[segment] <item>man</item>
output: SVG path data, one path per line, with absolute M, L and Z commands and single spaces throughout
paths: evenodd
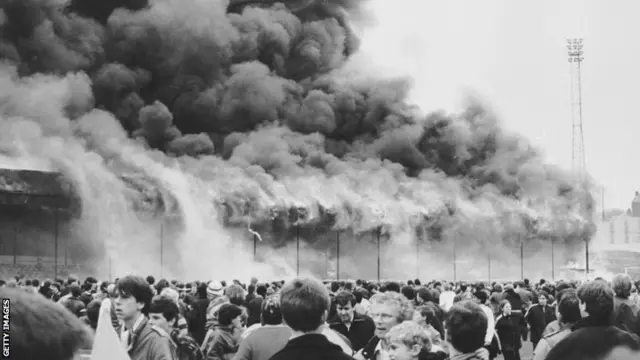
M 526 311 L 532 304 L 532 303 L 535 298 L 533 294 L 526 286 L 526 281 L 516 281 L 514 284 L 515 288 L 514 291 L 519 297 L 521 302 L 519 307 L 517 306 L 511 301 L 512 309 L 514 314 L 519 314 L 523 317 Z M 528 326 L 522 326 L 521 329 L 522 340 L 526 341 L 528 337 Z M 524 320 L 522 317 L 522 322 Z
M 530 339 L 534 347 L 534 350 L 540 340 L 545 329 L 548 324 L 555 320 L 555 311 L 552 307 L 548 305 L 547 293 L 541 292 L 538 296 L 538 304 L 535 304 L 528 308 L 525 319 L 530 328 Z
M 216 314 L 221 305 L 228 303 L 229 299 L 224 294 L 224 287 L 222 283 L 214 280 L 209 283 L 206 290 L 207 296 L 209 303 L 206 312 L 206 318 L 205 331 L 208 331 L 214 328 L 217 323 L 217 316 Z
M 488 350 L 490 354 L 490 358 L 494 358 L 497 354 L 497 341 L 498 340 L 494 341 L 495 335 L 495 320 L 494 316 L 493 311 L 488 305 L 488 295 L 486 291 L 479 290 L 474 293 L 474 297 L 477 303 L 483 311 L 487 319 L 487 328 L 485 334 L 485 340 L 484 347 Z
M 581 319 L 581 315 L 579 305 L 578 293 L 573 289 L 562 291 L 556 309 L 556 315 L 559 326 L 558 330 L 547 335 L 542 338 L 534 349 L 534 360 L 544 360 L 552 348 L 564 338 L 571 333 L 571 328 Z
M 633 283 L 629 275 L 625 274 L 618 274 L 612 278 L 612 288 L 614 292 L 614 309 L 612 315 L 612 321 L 613 325 L 625 331 L 639 335 L 640 335 L 640 307 L 636 303 L 629 299 L 632 291 Z
M 0 298 L 9 300 L 10 306 L 10 354 L 5 358 L 20 359 L 75 360 L 86 359 L 86 356 L 82 356 L 83 350 L 90 348 L 93 342 L 93 336 L 88 327 L 83 324 L 81 320 L 62 307 L 39 295 L 26 292 L 17 289 L 2 287 L 0 291 Z
M 330 328 L 338 332 L 347 338 L 351 343 L 352 350 L 357 352 L 366 345 L 369 340 L 373 337 L 375 329 L 375 325 L 372 319 L 365 315 L 355 314 L 356 297 L 351 293 L 344 291 L 337 294 L 334 298 L 337 313 L 335 317 L 329 321 Z
M 161 295 L 154 298 L 151 303 L 149 313 L 149 320 L 151 324 L 156 326 L 168 333 L 176 346 L 177 360 L 203 360 L 204 356 L 195 340 L 190 336 L 180 332 L 178 328 L 179 309 L 174 301 Z
M 309 359 L 320 359 L 353 360 L 350 356 L 344 353 L 340 347 L 330 342 L 322 333 L 323 328 L 326 321 L 330 305 L 330 298 L 327 289 L 317 280 L 301 278 L 297 278 L 285 284 L 280 291 L 280 302 L 284 322 L 292 329 L 293 333 L 291 338 L 284 348 L 273 356 L 270 360 Z
M 127 276 L 119 280 L 116 286 L 117 296 L 115 300 L 116 315 L 124 324 L 124 330 L 121 335 L 121 340 L 132 360 L 176 360 L 175 348 L 168 333 L 158 327 L 151 324 L 146 317 L 148 313 L 153 295 L 153 291 L 144 278 L 137 276 Z
M 472 301 L 462 301 L 453 305 L 448 312 L 445 327 L 445 340 L 448 344 L 450 360 L 475 360 L 488 359 L 489 355 L 487 350 L 484 347 L 487 328 L 487 318 L 484 311 L 481 307 Z
M 85 305 L 79 298 L 82 293 L 80 286 L 76 284 L 72 284 L 70 288 L 69 296 L 60 301 L 60 305 L 61 304 L 71 312 L 78 317 L 82 317 L 82 311 L 85 310 Z
M 610 359 L 610 354 L 622 351 L 626 351 L 634 355 L 628 359 L 640 359 L 640 338 L 634 335 L 619 329 L 611 324 L 611 317 L 614 306 L 614 293 L 610 286 L 604 281 L 594 280 L 581 285 L 577 292 L 582 319 L 572 327 L 572 331 L 548 353 L 546 360 L 561 360 Z

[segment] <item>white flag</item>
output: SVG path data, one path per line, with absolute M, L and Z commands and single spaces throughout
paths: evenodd
M 111 322 L 111 306 L 110 299 L 105 299 L 101 305 L 96 332 L 91 356 L 91 360 L 131 360 L 121 342 Z

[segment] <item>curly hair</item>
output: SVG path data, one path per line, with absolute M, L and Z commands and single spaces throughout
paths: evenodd
M 397 309 L 398 313 L 397 321 L 400 323 L 407 320 L 411 320 L 413 318 L 414 310 L 411 302 L 403 295 L 399 293 L 393 292 L 387 292 L 383 293 L 378 293 L 371 297 L 370 301 L 372 305 L 377 304 L 381 304 L 393 306 Z
M 405 321 L 391 328 L 386 334 L 383 339 L 386 345 L 398 340 L 410 348 L 416 345 L 429 352 L 432 344 L 428 333 L 418 324 L 412 321 Z
M 632 280 L 630 276 L 626 274 L 618 274 L 613 277 L 612 282 L 612 288 L 616 296 L 623 299 L 627 299 L 630 297 L 633 284 Z

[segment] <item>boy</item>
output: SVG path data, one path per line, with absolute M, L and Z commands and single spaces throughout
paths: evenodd
M 431 342 L 427 333 L 421 326 L 414 322 L 410 321 L 406 321 L 391 328 L 384 337 L 383 340 L 387 348 L 387 353 L 390 360 L 418 360 L 421 353 L 426 353 L 430 351 L 431 346 Z
M 204 356 L 198 345 L 193 338 L 185 334 L 181 334 L 178 328 L 179 309 L 176 303 L 171 299 L 161 295 L 153 298 L 150 306 L 149 315 L 149 320 L 151 324 L 157 326 L 169 335 L 177 347 L 177 360 L 203 360 Z
M 328 291 L 322 283 L 314 279 L 297 278 L 285 284 L 280 291 L 281 310 L 284 322 L 292 329 L 293 333 L 291 338 L 284 348 L 273 356 L 270 360 L 287 360 L 291 359 L 302 360 L 330 359 L 339 360 L 352 360 L 352 357 L 344 353 L 340 347 L 332 343 L 322 334 L 330 306 L 330 299 Z
M 144 278 L 137 276 L 126 276 L 117 282 L 116 289 L 117 296 L 115 300 L 116 316 L 125 324 L 121 336 L 121 340 L 132 360 L 172 360 L 176 359 L 174 346 L 168 334 L 160 328 L 149 323 L 147 316 L 153 295 L 152 290 Z

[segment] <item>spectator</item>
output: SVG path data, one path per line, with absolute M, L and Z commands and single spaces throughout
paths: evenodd
M 534 360 L 544 360 L 552 348 L 569 334 L 571 333 L 571 327 L 575 325 L 581 318 L 578 295 L 576 291 L 572 289 L 563 291 L 556 307 L 556 314 L 559 326 L 559 330 L 551 333 L 543 337 L 535 348 L 534 351 Z
M 487 325 L 487 319 L 483 309 L 473 301 L 460 301 L 452 306 L 448 312 L 445 327 L 446 341 L 449 345 L 449 355 L 451 360 L 455 360 L 462 359 L 467 360 L 478 359 L 483 360 L 489 357 L 488 351 L 484 348 Z M 506 356 L 504 360 L 508 360 Z
M 417 360 L 423 358 L 422 354 L 430 354 L 431 346 L 430 338 L 420 326 L 414 322 L 410 321 L 406 321 L 393 327 L 390 331 L 386 333 L 383 339 L 389 355 L 390 359 L 397 360 Z M 440 352 L 441 358 L 443 359 L 447 356 L 442 352 Z
M 615 295 L 614 298 L 614 306 L 612 316 L 611 315 L 612 324 L 622 330 L 639 335 L 640 335 L 640 319 L 638 315 L 640 311 L 640 308 L 634 301 L 630 300 L 631 292 L 634 285 L 629 275 L 623 274 L 617 274 L 612 280 L 612 288 Z
M 125 327 L 121 335 L 122 342 L 127 345 L 127 351 L 132 360 L 167 360 L 175 358 L 175 349 L 168 334 L 160 328 L 149 323 L 147 317 L 153 295 L 153 291 L 144 278 L 136 276 L 126 276 L 118 281 L 116 285 L 117 297 L 115 301 L 116 314 L 123 323 Z
M 386 352 L 382 345 L 381 340 L 388 331 L 394 326 L 407 320 L 411 320 L 415 314 L 411 302 L 402 295 L 396 292 L 381 292 L 371 297 L 370 315 L 376 325 L 376 329 L 372 338 L 359 352 L 355 354 L 354 358 L 360 360 L 366 359 L 371 360 L 377 359 L 379 355 L 384 357 Z
M 328 320 L 330 328 L 338 332 L 347 338 L 351 342 L 351 346 L 354 351 L 360 351 L 374 335 L 375 325 L 372 319 L 365 315 L 360 315 L 355 313 L 356 297 L 351 293 L 346 291 L 342 291 L 335 296 L 333 300 L 336 304 L 337 315 L 332 319 Z
M 172 340 L 176 346 L 177 360 L 203 360 L 204 356 L 200 348 L 193 338 L 180 332 L 178 327 L 179 313 L 178 307 L 174 300 L 161 295 L 155 297 L 151 303 L 149 313 L 149 319 L 150 323 L 158 327 L 170 335 Z
M 11 303 L 11 337 L 10 358 L 16 359 L 72 360 L 78 358 L 83 349 L 87 349 L 91 347 L 93 340 L 93 336 L 88 328 L 75 316 L 61 307 L 41 296 L 11 288 L 0 288 L 0 298 L 9 299 Z
M 251 331 L 246 331 L 246 337 L 241 341 L 239 349 L 234 360 L 268 360 L 276 353 L 284 348 L 292 334 L 291 329 L 282 323 L 282 314 L 279 299 L 276 295 L 266 298 L 262 303 L 261 315 L 260 317 L 262 326 L 258 327 Z
M 211 336 L 206 339 L 203 345 L 203 351 L 207 359 L 218 360 L 222 360 L 231 358 L 237 353 L 241 339 L 241 336 L 244 329 L 243 310 L 237 305 L 228 303 L 221 305 L 218 311 L 218 323 L 212 331 Z
M 607 359 L 612 352 L 629 351 L 635 354 L 636 358 L 640 358 L 640 338 L 611 325 L 611 317 L 614 307 L 614 292 L 606 282 L 599 280 L 594 280 L 580 286 L 577 293 L 582 319 L 572 327 L 572 331 L 547 354 L 546 360 L 574 360 L 592 359 L 596 360 Z
M 330 342 L 322 333 L 330 305 L 330 298 L 327 289 L 318 281 L 310 279 L 299 278 L 286 283 L 281 290 L 280 299 L 283 318 L 286 323 L 293 331 L 293 338 L 286 344 L 284 348 L 273 356 L 271 360 L 325 359 L 346 360 L 351 359 L 350 355 L 345 354 L 340 347 Z
M 503 355 L 505 360 L 520 360 L 520 350 L 522 346 L 520 327 L 521 326 L 520 321 L 524 318 L 520 316 L 514 316 L 512 313 L 512 304 L 507 300 L 503 300 L 499 306 L 500 315 L 496 318 L 495 325 L 496 332 L 500 341 Z

